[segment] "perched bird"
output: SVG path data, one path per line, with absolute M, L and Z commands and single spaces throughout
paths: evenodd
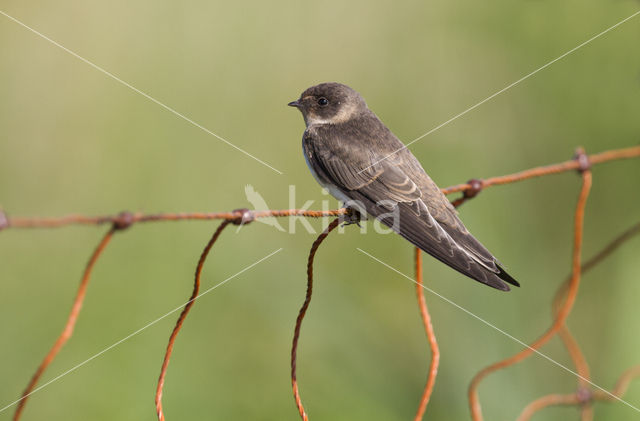
M 298 99 L 287 105 L 300 109 L 306 125 L 302 140 L 303 151 L 308 165 L 316 180 L 341 202 L 360 204 L 368 214 L 376 218 L 419 248 L 468 277 L 500 290 L 509 291 L 508 283 L 519 287 L 518 282 L 505 272 L 498 260 L 477 240 L 468 231 L 459 218 L 457 212 L 437 186 L 426 173 L 416 158 L 367 106 L 361 95 L 346 85 L 337 83 L 323 83 L 306 89 Z

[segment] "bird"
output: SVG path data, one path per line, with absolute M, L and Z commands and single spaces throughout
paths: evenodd
M 302 113 L 306 127 L 302 137 L 302 148 L 307 165 L 317 182 L 336 198 L 346 204 L 356 203 L 364 213 L 376 218 L 417 247 L 450 267 L 472 279 L 502 291 L 510 291 L 509 285 L 520 286 L 518 282 L 504 270 L 501 263 L 469 232 L 460 219 L 458 213 L 412 153 L 368 107 L 362 96 L 352 88 L 340 83 L 329 82 L 312 86 L 304 91 L 297 100 L 287 103 Z

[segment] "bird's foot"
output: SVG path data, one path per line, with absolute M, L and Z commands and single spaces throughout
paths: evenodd
M 346 214 L 342 215 L 342 227 L 355 224 L 361 228 L 360 221 L 365 220 L 359 210 L 349 207 L 348 206 Z

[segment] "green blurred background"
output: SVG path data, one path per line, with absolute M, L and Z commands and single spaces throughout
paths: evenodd
M 338 80 L 360 91 L 372 109 L 406 143 L 640 9 L 636 1 L 513 1 L 301 2 L 126 2 L 26 2 L 3 0 L 1 9 L 284 172 L 280 175 L 193 126 L 13 22 L 0 15 L 0 203 L 10 216 L 55 216 L 69 213 L 108 214 L 122 211 L 225 211 L 248 205 L 243 188 L 251 183 L 271 208 L 288 208 L 288 185 L 296 185 L 296 205 L 326 199 L 308 171 L 301 153 L 302 117 L 285 105 L 311 84 Z M 296 234 L 282 233 L 260 223 L 236 231 L 229 228 L 217 244 L 204 270 L 203 289 L 211 287 L 280 247 L 284 250 L 198 300 L 179 337 L 167 377 L 164 405 L 169 420 L 298 420 L 290 391 L 289 354 L 294 320 L 304 297 L 306 255 L 314 237 L 298 224 Z M 302 396 L 312 420 L 407 420 L 412 418 L 426 377 L 429 352 L 415 304 L 414 284 L 355 250 L 359 247 L 411 276 L 413 248 L 397 235 L 359 234 L 355 228 L 329 238 L 317 257 L 315 295 L 302 332 L 298 372 Z M 568 159 L 579 144 L 591 152 L 636 145 L 640 138 L 640 16 L 623 25 L 410 147 L 437 183 L 444 186 Z M 424 260 L 427 286 L 521 340 L 531 341 L 549 325 L 551 296 L 569 272 L 573 210 L 580 182 L 575 172 L 487 190 L 460 210 L 469 229 L 499 257 L 524 286 L 506 295 L 471 281 L 430 258 Z M 75 334 L 42 379 L 42 384 L 184 302 L 190 293 L 195 262 L 216 224 L 212 222 L 142 224 L 116 236 L 96 268 Z M 18 398 L 35 368 L 62 328 L 86 260 L 106 228 L 71 227 L 57 230 L 7 230 L 0 233 L 0 408 Z M 154 420 L 153 393 L 164 349 L 177 314 L 172 315 L 32 396 L 23 419 L 108 420 Z M 569 323 L 584 349 L 597 384 L 610 388 L 624 368 L 640 362 L 637 303 L 640 296 L 639 241 L 638 237 L 586 277 Z M 442 353 L 439 373 L 427 420 L 468 420 L 466 388 L 477 370 L 522 348 L 517 343 L 433 295 L 427 295 Z M 584 253 L 587 258 L 638 219 L 640 164 L 636 159 L 595 167 L 593 192 L 587 207 Z M 479 389 L 485 417 L 494 420 L 512 420 L 528 402 L 546 393 L 573 391 L 574 376 L 536 355 L 524 364 L 491 376 Z M 596 406 L 597 419 L 635 419 L 640 414 L 618 402 Z M 549 409 L 535 419 L 558 420 L 577 418 L 576 409 Z M 543 350 L 550 358 L 572 366 L 557 338 Z M 640 386 L 634 385 L 625 399 L 640 405 Z M 0 420 L 10 419 L 13 408 L 0 413 Z

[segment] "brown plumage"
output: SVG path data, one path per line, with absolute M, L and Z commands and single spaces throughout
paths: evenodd
M 500 290 L 509 291 L 509 286 L 505 282 L 518 286 L 518 282 L 505 272 L 496 258 L 470 234 L 459 218 L 457 212 L 424 170 L 416 158 L 367 106 L 364 100 L 357 92 L 345 85 L 336 83 L 324 83 L 307 89 L 298 100 L 290 103 L 302 112 L 307 128 L 304 133 L 302 142 L 304 154 L 308 165 L 317 181 L 333 195 L 344 202 L 355 201 L 363 205 L 367 213 L 377 218 L 413 244 L 442 262 L 471 278 Z M 395 221 L 392 212 L 399 216 Z

